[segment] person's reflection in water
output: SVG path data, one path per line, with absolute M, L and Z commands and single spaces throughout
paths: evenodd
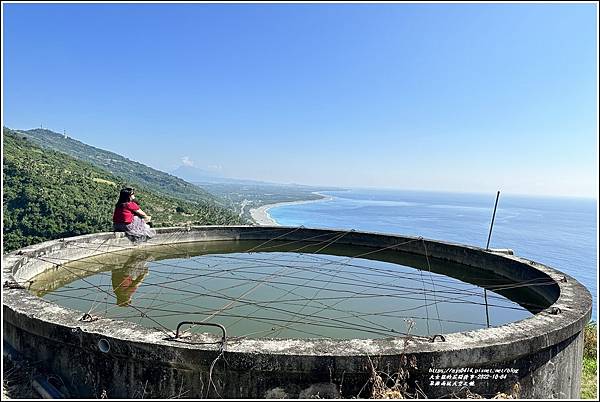
M 116 296 L 116 302 L 118 306 L 126 307 L 131 304 L 132 297 L 148 273 L 147 263 L 153 259 L 152 257 L 148 256 L 144 253 L 136 253 L 130 257 L 128 261 L 122 267 L 112 271 L 112 284 L 113 290 Z

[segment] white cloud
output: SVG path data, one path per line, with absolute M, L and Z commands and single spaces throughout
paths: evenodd
M 195 162 L 188 157 L 190 156 L 184 156 L 182 157 L 181 158 L 181 162 L 182 162 L 184 166 L 195 166 Z

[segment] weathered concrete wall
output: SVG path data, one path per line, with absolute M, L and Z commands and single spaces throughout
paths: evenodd
M 485 271 L 490 271 L 518 282 L 541 279 L 554 282 L 537 290 L 549 306 L 531 318 L 494 328 L 445 335 L 445 341 L 397 338 L 366 340 L 229 339 L 223 354 L 219 352 L 218 337 L 210 334 L 199 334 L 185 340 L 172 340 L 172 334 L 130 323 L 101 318 L 92 322 L 79 321 L 83 314 L 35 297 L 25 290 L 16 288 L 14 282 L 27 286 L 29 280 L 45 270 L 74 259 L 135 247 L 121 234 L 105 233 L 47 242 L 19 250 L 3 257 L 3 300 L 4 338 L 25 355 L 42 362 L 69 384 L 75 397 L 99 397 L 105 392 L 107 396 L 137 398 L 182 396 L 187 398 L 220 397 L 240 398 L 289 397 L 306 397 L 318 393 L 322 397 L 366 395 L 373 366 L 380 371 L 408 373 L 407 384 L 409 391 L 421 390 L 428 398 L 445 397 L 462 389 L 455 379 L 447 386 L 429 385 L 446 370 L 454 370 L 454 375 L 473 376 L 475 384 L 468 388 L 473 392 L 489 396 L 499 392 L 512 392 L 516 383 L 519 396 L 526 398 L 579 398 L 583 340 L 582 329 L 591 316 L 591 297 L 587 289 L 569 276 L 543 265 L 514 256 L 493 253 L 477 248 L 417 238 L 368 233 L 348 232 L 337 243 L 388 249 L 423 255 L 425 248 L 431 258 L 460 263 Z M 198 227 L 183 231 L 179 228 L 160 229 L 158 237 L 140 247 L 188 242 L 220 240 L 301 240 L 336 231 L 300 228 L 235 226 L 231 227 Z M 487 374 L 476 370 L 494 370 L 487 379 L 477 379 Z M 495 379 L 493 375 L 506 375 L 505 379 Z

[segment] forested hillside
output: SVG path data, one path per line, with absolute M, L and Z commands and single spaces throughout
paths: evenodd
M 46 240 L 96 232 L 112 230 L 112 213 L 121 187 L 125 185 L 135 188 L 138 201 L 143 210 L 153 216 L 154 227 L 186 224 L 238 224 L 242 221 L 232 211 L 208 201 L 194 203 L 156 193 L 145 185 L 119 177 L 85 162 L 76 159 L 62 153 L 41 148 L 14 131 L 4 128 L 4 159 L 3 172 L 4 252 Z
M 76 140 L 45 129 L 33 129 L 31 130 L 14 130 L 20 135 L 25 137 L 45 149 L 50 149 L 61 152 L 80 160 L 88 162 L 100 168 L 116 175 L 127 181 L 136 182 L 157 193 L 189 201 L 209 201 L 225 205 L 225 202 L 199 187 L 167 173 L 153 169 L 140 163 L 128 159 L 118 154 L 91 146 Z

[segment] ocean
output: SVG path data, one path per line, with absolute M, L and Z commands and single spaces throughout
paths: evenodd
M 278 206 L 268 210 L 270 216 L 280 225 L 322 228 L 348 229 L 409 235 L 482 247 L 486 246 L 496 194 L 477 194 L 360 189 L 344 191 L 327 191 L 321 193 L 332 198 L 319 202 Z M 596 200 L 591 199 L 560 197 L 532 197 L 501 194 L 499 201 L 489 248 L 510 248 L 519 256 L 543 263 L 573 276 L 590 290 L 594 300 L 592 320 L 597 321 L 597 213 Z

